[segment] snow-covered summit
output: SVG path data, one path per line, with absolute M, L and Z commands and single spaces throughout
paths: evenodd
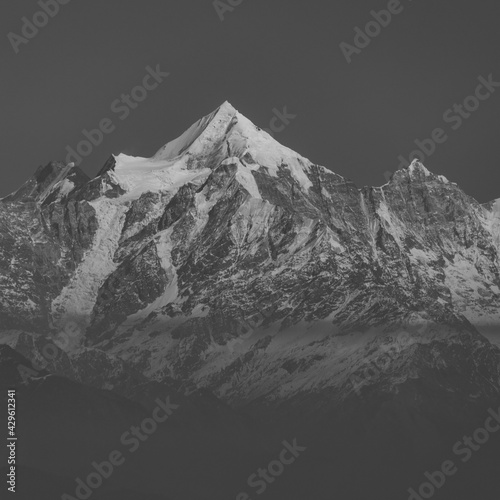
M 428 176 L 432 175 L 430 171 L 426 168 L 420 160 L 416 159 L 414 159 L 408 168 L 408 173 L 409 171 L 410 175 L 418 172 L 418 173 L 422 173 L 426 176 Z
M 211 113 L 201 118 L 176 139 L 167 143 L 154 155 L 153 159 L 157 161 L 170 160 L 180 156 L 185 152 L 189 151 L 191 153 L 201 152 L 201 150 L 209 145 L 225 134 L 226 130 L 234 117 L 239 113 L 236 110 L 230 103 L 226 101 L 221 106 Z
M 438 180 L 444 183 L 451 183 L 445 176 L 435 174 L 426 168 L 426 166 L 418 159 L 414 159 L 409 166 L 403 167 L 395 172 L 391 179 L 395 181 L 402 177 L 408 177 L 411 181 L 426 180 Z
M 137 157 L 121 154 L 114 157 L 115 162 L 112 177 L 126 192 L 128 197 L 134 197 L 148 191 L 156 192 L 178 186 L 194 179 L 200 179 L 207 176 L 212 170 L 230 159 L 237 160 L 241 173 L 240 178 L 249 178 L 250 172 L 264 168 L 268 174 L 276 178 L 280 169 L 287 169 L 303 190 L 307 190 L 312 184 L 307 174 L 312 164 L 309 160 L 281 144 L 235 109 L 229 102 L 225 102 L 217 109 L 199 120 L 186 130 L 182 135 L 166 144 L 151 158 Z

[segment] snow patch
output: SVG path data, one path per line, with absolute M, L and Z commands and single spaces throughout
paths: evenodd
M 136 199 L 146 192 L 175 191 L 183 185 L 189 182 L 200 184 L 210 175 L 211 171 L 209 168 L 198 170 L 191 170 L 187 169 L 187 158 L 183 157 L 177 161 L 163 160 L 157 160 L 121 154 L 115 157 L 116 164 L 113 176 L 114 180 L 127 192 L 121 199 Z
M 257 199 L 262 199 L 257 184 L 253 175 L 251 169 L 245 166 L 237 158 L 237 167 L 236 178 L 239 183 L 248 191 L 251 196 Z
M 70 322 L 75 321 L 84 328 L 90 324 L 91 315 L 97 298 L 98 292 L 105 281 L 116 269 L 118 265 L 112 260 L 117 249 L 125 219 L 127 207 L 107 198 L 102 198 L 89 203 L 96 211 L 98 222 L 98 227 L 92 248 L 86 252 L 82 262 L 69 283 L 53 301 L 51 305 L 53 325 L 62 330 Z

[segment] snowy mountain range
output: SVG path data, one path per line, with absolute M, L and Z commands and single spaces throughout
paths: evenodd
M 200 404 L 229 423 L 225 429 L 245 428 L 245 449 L 258 456 L 275 439 L 289 431 L 300 435 L 311 451 L 300 467 L 302 482 L 285 477 L 262 498 L 362 498 L 378 490 L 388 498 L 407 498 L 412 479 L 445 458 L 454 440 L 471 431 L 489 406 L 500 405 L 500 199 L 483 206 L 445 177 L 431 173 L 418 161 L 395 173 L 385 186 L 362 188 L 278 143 L 226 102 L 149 158 L 113 155 L 93 180 L 78 167 L 55 162 L 40 168 L 24 186 L 0 202 L 0 342 L 22 355 L 34 369 L 140 404 L 146 394 L 170 389 L 180 398 L 194 398 L 192 415 L 199 415 Z M 204 479 L 205 496 L 175 485 L 167 493 L 176 498 L 219 498 L 220 491 L 235 499 L 238 481 L 245 487 L 246 475 L 238 466 L 229 481 Z M 436 499 L 475 494 L 484 478 L 465 474 Z M 47 356 L 47 345 L 57 346 L 58 356 Z

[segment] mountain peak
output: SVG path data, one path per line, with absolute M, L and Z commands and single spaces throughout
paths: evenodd
M 234 112 L 238 112 L 237 111 L 228 100 L 224 101 L 215 112 L 216 113 L 220 111 Z
M 429 175 L 433 175 L 424 165 L 420 160 L 416 159 L 414 159 L 408 168 L 409 173 L 411 174 L 416 172 L 420 172 L 427 176 Z
M 214 111 L 198 120 L 180 136 L 166 144 L 151 158 L 134 157 L 123 154 L 113 157 L 106 170 L 113 170 L 114 179 L 132 198 L 146 191 L 158 191 L 177 187 L 186 182 L 200 182 L 216 168 L 228 161 L 236 164 L 243 178 L 253 179 L 251 172 L 263 168 L 270 176 L 277 177 L 280 170 L 287 169 L 303 188 L 307 190 L 312 185 L 306 173 L 312 164 L 309 160 L 279 143 L 270 135 L 237 111 L 227 100 Z
M 167 160 L 171 160 L 181 155 L 185 152 L 196 142 L 204 136 L 214 139 L 217 134 L 223 134 L 225 130 L 232 120 L 238 113 L 236 109 L 227 101 L 226 101 L 214 111 L 200 119 L 185 131 L 182 135 L 166 144 L 154 155 L 153 159 L 158 161 Z
M 77 185 L 81 185 L 91 180 L 82 170 L 73 163 L 67 163 L 53 161 L 44 166 L 40 166 L 29 180 L 15 192 L 2 199 L 5 201 L 32 201 L 43 202 L 46 198 L 55 193 L 66 194 L 70 191 Z
M 411 164 L 396 171 L 391 178 L 391 181 L 400 179 L 404 179 L 408 178 L 412 181 L 437 180 L 450 185 L 450 181 L 444 176 L 435 174 L 427 169 L 423 163 L 419 159 L 414 159 Z

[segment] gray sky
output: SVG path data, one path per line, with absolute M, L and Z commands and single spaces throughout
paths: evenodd
M 430 170 L 448 177 L 481 202 L 500 197 L 500 142 L 497 137 L 500 118 L 500 88 L 494 92 L 480 91 L 484 100 L 467 99 L 471 112 L 452 108 L 475 93 L 481 76 L 500 82 L 498 0 L 471 2 L 452 0 L 400 0 L 382 1 L 322 0 L 309 2 L 293 0 L 243 0 L 237 7 L 222 8 L 238 0 L 219 0 L 219 14 L 211 0 L 70 0 L 30 39 L 21 40 L 24 15 L 30 22 L 41 8 L 37 1 L 17 0 L 3 4 L 0 19 L 2 74 L 0 81 L 1 137 L 0 163 L 2 167 L 0 197 L 16 190 L 40 164 L 67 157 L 67 146 L 75 148 L 84 138 L 81 131 L 94 129 L 106 118 L 110 120 L 101 144 L 82 161 L 81 167 L 90 175 L 95 175 L 110 154 L 122 152 L 149 157 L 162 145 L 183 132 L 192 123 L 227 100 L 259 126 L 268 128 L 275 108 L 296 115 L 275 138 L 313 161 L 355 181 L 360 186 L 385 184 L 384 172 L 397 170 L 400 155 L 407 157 L 416 149 L 415 139 L 428 139 L 437 127 L 443 130 L 434 153 L 423 160 Z M 396 12 L 384 28 L 371 23 L 373 37 L 365 48 L 353 50 L 350 64 L 339 47 L 342 42 L 354 45 L 355 27 L 363 29 L 373 18 L 371 11 L 387 10 L 389 3 Z M 117 102 L 145 79 L 147 65 L 170 74 L 141 102 L 119 107 Z M 43 25 L 43 15 L 36 18 Z

